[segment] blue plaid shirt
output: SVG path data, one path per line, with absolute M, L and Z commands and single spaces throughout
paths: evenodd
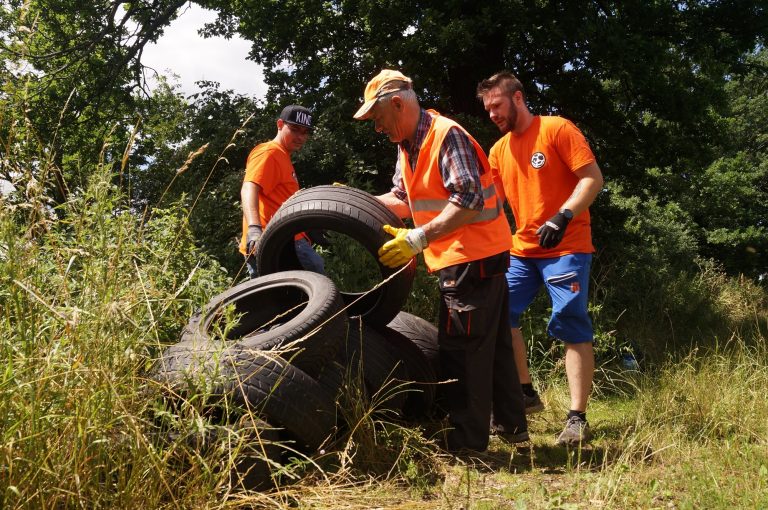
M 448 132 L 439 152 L 439 167 L 445 188 L 450 192 L 449 201 L 460 207 L 475 210 L 482 210 L 484 206 L 483 194 L 480 179 L 481 166 L 474 145 L 466 134 L 460 129 L 453 127 Z M 432 122 L 433 115 L 422 108 L 413 145 L 406 141 L 401 142 L 398 147 L 398 156 L 394 174 L 392 191 L 396 197 L 404 202 L 408 202 L 407 193 L 404 186 L 400 164 L 399 150 L 405 150 L 412 169 L 416 167 L 421 146 Z

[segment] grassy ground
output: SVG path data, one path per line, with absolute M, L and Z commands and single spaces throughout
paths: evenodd
M 602 395 L 593 401 L 589 415 L 596 438 L 588 447 L 571 449 L 555 446 L 554 439 L 560 429 L 565 408 L 565 388 L 559 384 L 551 385 L 544 394 L 548 410 L 531 418 L 532 442 L 519 448 L 494 437 L 488 452 L 472 458 L 457 458 L 436 452 L 430 463 L 436 481 L 427 485 L 409 484 L 400 477 L 387 480 L 364 480 L 351 487 L 341 487 L 332 483 L 288 488 L 274 494 L 276 508 L 291 501 L 298 508 L 478 509 L 675 508 L 768 508 L 768 404 L 763 397 L 768 384 L 765 355 L 738 349 L 725 353 L 702 354 L 669 365 L 653 377 L 628 374 L 612 374 L 615 383 L 621 380 L 628 391 L 621 395 Z
M 537 373 L 547 410 L 531 419 L 532 443 L 517 449 L 495 438 L 488 452 L 475 458 L 456 458 L 442 453 L 427 437 L 434 426 L 406 427 L 386 422 L 353 394 L 341 403 L 345 418 L 355 429 L 327 447 L 324 455 L 312 458 L 299 456 L 279 468 L 281 485 L 269 491 L 244 493 L 231 490 L 228 473 L 243 441 L 220 441 L 204 452 L 182 438 L 211 427 L 192 401 L 172 411 L 162 405 L 160 389 L 146 378 L 146 371 L 163 346 L 174 341 L 182 324 L 197 305 L 232 283 L 216 264 L 195 250 L 182 210 L 159 212 L 144 222 L 125 211 L 106 174 L 70 202 L 60 221 L 33 195 L 23 205 L 0 203 L 0 508 L 269 508 L 328 509 L 709 508 L 768 508 L 768 352 L 765 334 L 753 333 L 768 325 L 764 306 L 745 315 L 759 323 L 750 335 L 738 334 L 723 346 L 673 355 L 646 374 L 618 370 L 609 363 L 601 363 L 589 416 L 596 440 L 580 450 L 554 446 L 567 406 L 562 366 L 555 362 Z M 169 442 L 158 441 L 159 421 L 178 434 Z

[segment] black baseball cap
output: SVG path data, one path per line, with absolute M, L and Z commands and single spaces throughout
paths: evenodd
M 312 128 L 312 114 L 310 110 L 300 105 L 287 105 L 282 111 L 279 118 L 287 123 L 300 126 L 305 127 L 311 130 Z

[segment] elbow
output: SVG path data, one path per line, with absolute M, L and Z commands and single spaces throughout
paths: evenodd
M 247 181 L 242 184 L 240 194 L 242 203 L 249 203 L 257 199 L 259 192 L 260 188 L 256 184 L 252 182 Z

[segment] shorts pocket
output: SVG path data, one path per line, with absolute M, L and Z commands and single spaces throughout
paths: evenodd
M 578 273 L 574 271 L 566 273 L 551 276 L 546 279 L 546 282 L 553 285 L 568 281 L 577 278 Z

